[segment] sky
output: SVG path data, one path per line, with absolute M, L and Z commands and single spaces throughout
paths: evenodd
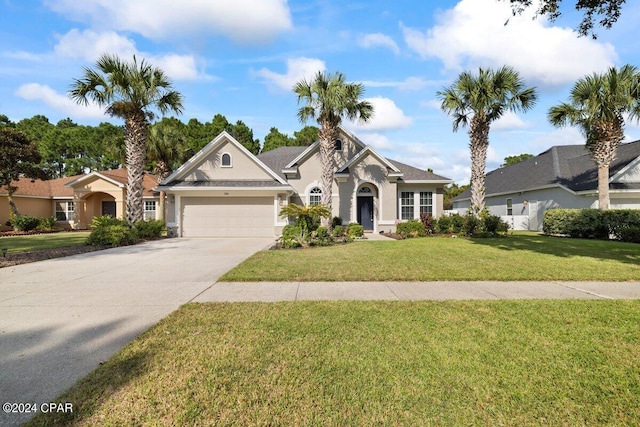
M 262 142 L 272 126 L 289 135 L 305 126 L 297 120 L 298 102 L 292 88 L 296 82 L 311 78 L 319 71 L 344 73 L 348 82 L 363 83 L 366 98 L 374 107 L 374 116 L 368 124 L 344 122 L 346 128 L 386 157 L 426 169 L 465 185 L 470 179 L 470 161 L 467 129 L 453 133 L 451 119 L 440 108 L 437 92 L 450 85 L 463 70 L 477 73 L 478 68 L 513 66 L 529 86 L 536 86 L 539 98 L 535 108 L 524 114 L 508 113 L 492 124 L 486 171 L 498 168 L 506 156 L 525 153 L 538 154 L 555 145 L 584 144 L 584 138 L 576 128 L 554 128 L 546 120 L 547 109 L 564 101 L 577 78 L 627 64 L 640 66 L 636 27 L 640 19 L 640 2 L 627 2 L 617 23 L 611 30 L 597 29 L 598 39 L 579 37 L 575 30 L 582 17 L 571 10 L 575 0 L 564 1 L 562 18 L 555 22 L 533 17 L 532 10 L 513 18 L 508 2 L 499 0 L 392 0 L 89 0 L 0 0 L 0 112 L 15 122 L 41 113 L 53 124 L 67 117 L 82 125 L 95 125 L 105 121 L 121 124 L 98 107 L 77 105 L 66 95 L 72 83 L 104 53 L 115 54 L 124 60 L 143 59 L 164 70 L 184 99 L 183 123 L 194 117 L 204 123 L 221 113 L 232 123 L 242 119 Z M 640 139 L 640 126 L 628 122 L 626 140 Z

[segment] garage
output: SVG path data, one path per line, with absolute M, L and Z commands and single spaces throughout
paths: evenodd
M 182 237 L 274 237 L 274 197 L 183 197 L 181 202 L 182 232 Z

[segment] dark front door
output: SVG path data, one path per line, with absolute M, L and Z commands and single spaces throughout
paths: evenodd
M 116 202 L 114 201 L 102 201 L 102 215 L 109 215 L 115 218 L 116 216 Z
M 371 231 L 374 229 L 373 224 L 373 197 L 357 197 L 357 219 L 359 224 L 363 226 L 364 230 Z

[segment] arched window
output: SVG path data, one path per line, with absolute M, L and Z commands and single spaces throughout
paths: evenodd
M 338 139 L 336 139 L 334 143 L 335 152 L 336 151 L 342 151 L 343 149 L 343 144 L 342 140 Z
M 309 205 L 316 205 L 321 204 L 322 192 L 321 188 L 315 187 L 310 190 L 309 195 Z
M 232 166 L 232 162 L 231 155 L 228 153 L 223 153 L 221 159 L 221 166 L 224 167 L 230 167 Z
M 367 187 L 361 187 L 358 193 L 362 195 L 372 195 L 372 191 L 371 188 Z

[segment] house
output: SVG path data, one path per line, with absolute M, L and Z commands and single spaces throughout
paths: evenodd
M 209 237 L 278 236 L 289 220 L 279 216 L 280 209 L 289 203 L 304 204 L 321 203 L 321 164 L 319 156 L 319 141 L 305 147 L 283 147 L 255 156 L 224 131 L 162 182 L 156 189 L 167 193 L 167 224 L 170 234 L 185 237 Z M 332 215 L 341 218 L 343 223 L 358 222 L 369 232 L 393 231 L 398 220 L 419 219 L 421 211 L 437 217 L 443 213 L 443 187 L 452 180 L 384 157 L 341 127 L 340 138 L 335 141 L 335 156 L 337 167 L 334 173 Z
M 489 172 L 486 176 L 486 194 L 485 201 L 490 213 L 500 216 L 517 230 L 541 230 L 544 213 L 549 208 L 598 208 L 597 168 L 584 144 L 567 146 L 555 146 L 534 157 L 518 163 Z M 640 209 L 640 140 L 619 145 L 616 158 L 610 166 L 609 179 L 610 209 Z M 454 209 L 463 214 L 470 205 L 470 190 L 469 189 L 453 199 Z
M 18 188 L 13 197 L 20 214 L 41 217 L 56 217 L 58 225 L 66 228 L 83 229 L 88 228 L 94 216 L 109 215 L 123 219 L 125 211 L 127 173 L 126 169 L 116 169 L 97 172 L 49 180 L 34 180 L 23 178 L 11 184 Z M 153 174 L 145 174 L 143 182 L 144 219 L 156 219 L 159 193 L 152 189 L 159 183 Z M 6 188 L 1 188 L 0 193 L 0 225 L 6 226 L 9 216 L 9 207 Z

